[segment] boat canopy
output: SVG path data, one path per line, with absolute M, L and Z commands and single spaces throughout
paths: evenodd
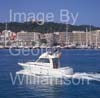
M 49 67 L 52 68 L 56 68 L 60 67 L 59 57 L 58 54 L 50 54 L 47 52 L 43 54 L 42 54 L 36 62 L 39 63 L 45 64 L 49 64 Z
M 62 53 L 49 53 L 47 52 L 43 54 L 38 58 L 60 58 L 61 54 Z

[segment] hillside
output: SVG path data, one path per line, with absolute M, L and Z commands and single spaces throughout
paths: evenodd
M 8 29 L 12 31 L 17 32 L 24 30 L 24 31 L 33 32 L 47 33 L 48 31 L 48 33 L 53 32 L 65 32 L 66 30 L 66 25 L 61 23 L 46 22 L 45 21 L 44 25 L 38 25 L 35 21 L 34 23 L 32 22 L 19 23 L 17 22 L 10 22 L 12 23 L 7 23 L 8 25 Z M 86 31 L 86 27 L 89 32 L 90 28 L 90 25 L 72 25 L 68 24 L 67 27 L 69 32 L 71 32 L 75 30 L 76 31 Z M 5 29 L 5 23 L 0 23 L 0 32 Z M 91 30 L 95 30 L 100 29 L 100 27 L 91 26 Z

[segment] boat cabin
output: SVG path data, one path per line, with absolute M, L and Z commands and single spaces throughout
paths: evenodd
M 59 58 L 57 54 L 53 54 L 45 53 L 43 54 L 42 54 L 36 62 L 39 64 L 43 64 L 41 65 L 43 66 L 55 69 L 59 68 L 60 66 Z

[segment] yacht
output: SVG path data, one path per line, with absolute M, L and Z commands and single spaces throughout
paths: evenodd
M 28 72 L 32 75 L 38 75 L 47 76 L 62 77 L 68 75 L 69 75 L 69 78 L 73 73 L 73 69 L 69 67 L 61 67 L 60 64 L 61 52 L 46 52 L 41 55 L 40 56 L 36 61 L 32 62 L 33 61 L 24 63 L 17 63 L 25 70 L 17 72 L 19 74 L 23 74 L 21 73 L 27 71 Z

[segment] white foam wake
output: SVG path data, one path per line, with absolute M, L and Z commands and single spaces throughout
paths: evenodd
M 72 75 L 70 75 L 70 77 L 67 75 L 65 75 L 66 79 L 68 77 L 69 78 L 82 79 L 93 80 L 100 81 L 100 74 L 98 73 L 76 73 Z
M 72 75 L 63 75 L 61 76 L 67 78 L 80 79 L 93 80 L 100 81 L 100 73 L 87 73 L 83 72 L 85 73 L 75 73 Z M 22 70 L 15 73 L 17 74 L 21 74 L 33 76 L 36 76 L 29 71 L 27 70 Z

